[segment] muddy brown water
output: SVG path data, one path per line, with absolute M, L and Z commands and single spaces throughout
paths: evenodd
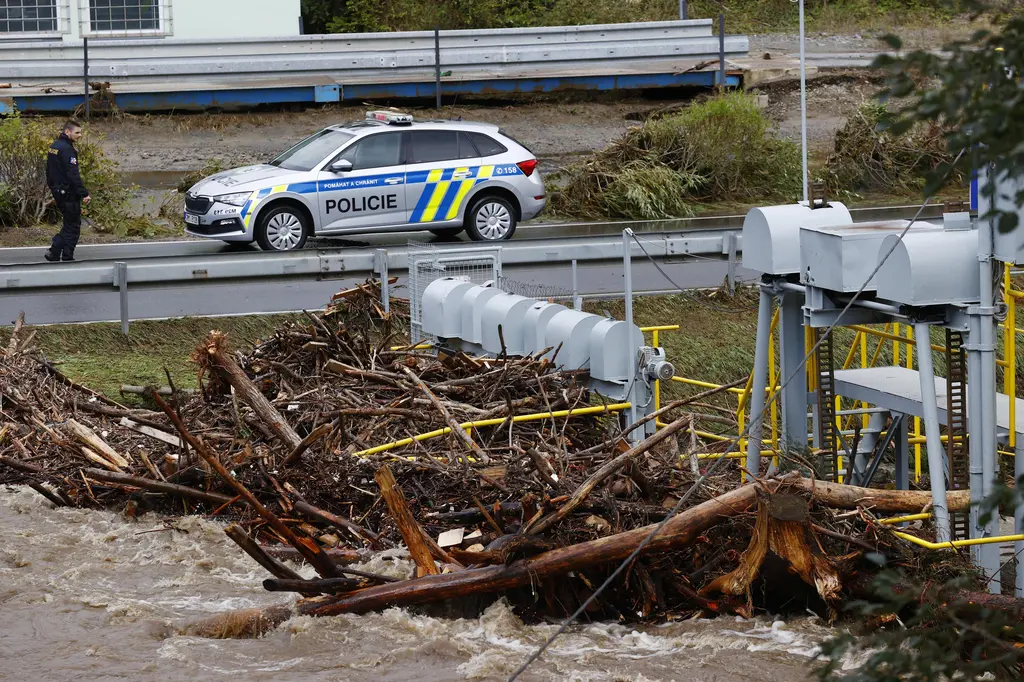
M 216 521 L 195 517 L 165 520 L 151 515 L 132 521 L 115 512 L 54 508 L 28 488 L 0 488 L 0 680 L 134 680 L 167 682 L 205 680 L 324 680 L 400 682 L 504 680 L 557 628 L 553 625 L 524 625 L 504 602 L 495 603 L 476 619 L 444 620 L 396 608 L 377 614 L 316 619 L 298 616 L 263 638 L 251 640 L 213 640 L 176 635 L 175 626 L 234 609 L 281 603 L 283 595 L 266 593 L 261 587 L 264 571 L 231 544 Z M 675 680 L 772 681 L 808 680 L 817 644 L 831 632 L 811 616 L 783 621 L 764 618 L 746 622 L 731 618 L 686 621 L 650 626 L 624 626 L 612 623 L 581 625 L 564 634 L 520 679 L 526 681 L 647 682 Z M 363 568 L 402 576 L 409 568 L 407 561 L 376 561 Z

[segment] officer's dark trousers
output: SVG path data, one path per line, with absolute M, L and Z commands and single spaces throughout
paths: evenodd
M 60 232 L 54 236 L 50 249 L 51 254 L 66 259 L 73 258 L 75 249 L 80 238 L 81 224 L 81 202 L 80 198 L 64 190 L 55 190 L 53 193 L 57 207 L 61 212 L 63 220 Z

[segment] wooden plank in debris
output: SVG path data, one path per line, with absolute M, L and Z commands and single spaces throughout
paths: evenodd
M 136 432 L 150 437 L 176 447 L 183 447 L 182 440 L 178 437 L 156 429 L 138 423 L 126 417 L 122 417 L 119 423 L 123 426 Z
M 66 430 L 90 449 L 94 452 L 104 457 L 112 463 L 123 469 L 130 465 L 129 459 L 122 456 L 94 432 L 90 429 L 73 419 L 69 419 L 65 425 Z

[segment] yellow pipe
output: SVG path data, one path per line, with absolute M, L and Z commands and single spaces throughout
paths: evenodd
M 895 524 L 906 522 L 928 519 L 932 517 L 932 513 L 921 513 L 903 516 L 887 518 L 878 520 L 878 523 L 886 525 Z
M 640 331 L 645 333 L 652 332 L 671 331 L 675 331 L 680 329 L 680 325 L 662 325 L 660 326 L 640 327 Z
M 1008 309 L 1005 322 L 1004 343 L 1004 359 L 1008 362 L 1004 372 L 1004 392 L 1009 396 L 1009 424 L 1016 424 L 1016 334 L 1012 331 L 1016 329 L 1016 299 L 1013 294 L 1011 271 L 1010 265 L 1006 264 L 1004 271 L 1004 287 L 1006 294 Z M 1009 429 L 1008 444 L 1011 448 L 1015 447 L 1016 435 L 1015 429 Z
M 866 333 L 880 338 L 894 341 L 894 346 L 906 342 L 905 338 L 894 333 L 872 329 L 861 325 L 851 325 L 849 329 Z M 945 352 L 946 348 L 943 346 L 931 344 L 932 350 L 939 352 Z M 900 325 L 894 323 L 894 327 L 899 327 Z
M 719 459 L 723 458 L 730 459 L 741 459 L 746 457 L 746 453 L 733 451 L 728 453 L 699 453 L 695 455 L 697 459 Z M 777 451 L 771 450 L 763 450 L 759 453 L 761 457 L 773 457 L 777 456 Z M 682 455 L 679 457 L 686 458 L 691 455 Z
M 897 367 L 901 365 L 901 350 L 903 341 L 901 327 L 900 323 L 894 323 L 893 332 L 893 337 L 894 341 L 893 346 L 893 366 Z
M 554 418 L 564 418 L 611 412 L 621 411 L 630 408 L 630 403 L 617 403 L 609 405 L 531 414 L 514 416 L 511 422 L 518 423 Z M 385 444 L 355 453 L 355 456 L 365 457 L 408 445 L 412 443 L 446 435 L 452 432 L 450 426 Z M 494 418 L 483 420 L 466 422 L 459 424 L 459 428 L 466 429 L 500 425 L 506 422 L 507 418 Z
M 706 439 L 715 441 L 720 442 L 728 442 L 732 440 L 732 438 L 698 430 L 694 430 L 693 433 L 696 435 Z
M 428 349 L 432 347 L 432 343 L 421 343 L 411 348 L 407 345 L 393 346 L 389 349 L 393 351 L 408 350 L 419 350 Z
M 677 382 L 704 388 L 711 389 L 722 388 L 720 384 L 716 384 L 675 376 L 671 380 Z M 742 394 L 744 390 L 734 387 L 732 388 L 726 389 L 728 393 Z
M 948 549 L 987 544 L 1017 542 L 1024 541 L 1024 534 L 1002 536 L 961 540 L 956 540 L 944 543 L 931 542 L 906 533 L 894 531 L 894 535 L 919 546 L 931 550 Z
M 656 412 L 661 409 L 661 399 L 660 380 L 656 380 L 654 383 L 654 408 Z M 651 328 L 652 334 L 652 347 L 659 348 L 659 332 L 663 329 L 659 327 Z

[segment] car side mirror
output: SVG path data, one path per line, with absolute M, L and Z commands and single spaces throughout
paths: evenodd
M 351 161 L 342 159 L 330 164 L 329 170 L 334 173 L 343 173 L 351 171 L 353 169 L 353 165 Z

